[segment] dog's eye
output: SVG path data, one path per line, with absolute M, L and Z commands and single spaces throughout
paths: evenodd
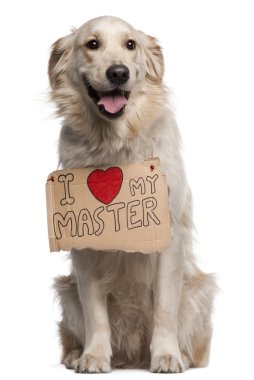
M 136 45 L 135 41 L 131 40 L 128 40 L 126 45 L 127 49 L 132 50 L 134 50 L 136 46 Z
M 89 49 L 94 49 L 94 50 L 99 48 L 99 42 L 97 40 L 93 39 L 94 40 L 90 40 L 86 45 Z

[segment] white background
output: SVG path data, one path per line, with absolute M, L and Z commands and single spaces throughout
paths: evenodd
M 206 379 L 238 377 L 245 379 L 253 378 L 252 368 L 253 356 L 253 289 L 253 220 L 254 210 L 253 199 L 254 189 L 253 172 L 254 114 L 253 110 L 254 92 L 254 55 L 253 51 L 254 20 L 253 1 L 180 0 L 126 1 L 96 0 L 70 1 L 10 1 L 1 4 L 0 16 L 1 38 L 1 76 L 0 85 L 1 107 L 1 280 L 0 338 L 1 364 L 0 375 L 2 379 L 44 379 L 48 376 L 57 379 L 77 378 L 77 375 L 59 365 L 59 351 L 55 322 L 59 317 L 59 310 L 53 301 L 52 278 L 58 274 L 69 272 L 64 253 L 49 253 L 47 237 L 44 185 L 48 173 L 57 167 L 57 140 L 61 123 L 53 116 L 53 108 L 47 101 L 48 86 L 47 75 L 47 63 L 50 45 L 58 38 L 69 33 L 71 26 L 79 26 L 91 18 L 106 14 L 121 17 L 137 28 L 158 37 L 164 49 L 166 65 L 165 81 L 172 90 L 177 119 L 183 139 L 184 156 L 188 178 L 194 195 L 194 217 L 198 233 L 195 248 L 201 267 L 208 272 L 216 272 L 221 290 L 215 306 L 213 339 L 210 366 L 205 369 L 191 370 L 180 376 L 190 379 Z M 157 378 L 163 375 L 134 370 L 113 371 L 108 377 Z

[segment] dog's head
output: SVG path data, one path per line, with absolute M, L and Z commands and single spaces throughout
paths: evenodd
M 160 108 L 160 104 L 164 99 L 165 90 L 162 84 L 163 68 L 163 56 L 156 39 L 136 30 L 124 21 L 113 17 L 101 17 L 88 22 L 67 36 L 60 39 L 53 44 L 49 64 L 49 77 L 52 90 L 52 98 L 56 102 L 59 114 L 70 122 L 70 126 L 75 127 L 75 125 L 84 122 L 84 118 L 96 119 L 97 123 L 112 124 L 116 121 L 123 120 L 132 132 L 140 129 L 142 123 L 144 124 L 151 118 L 155 118 Z

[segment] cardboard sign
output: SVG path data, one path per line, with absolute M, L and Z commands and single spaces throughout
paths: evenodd
M 116 250 L 147 253 L 160 252 L 169 246 L 170 240 L 170 222 L 168 202 L 168 188 L 165 176 L 159 169 L 159 159 L 152 159 L 139 163 L 101 168 L 67 169 L 55 171 L 49 175 L 46 186 L 48 229 L 50 251 L 91 248 L 95 250 Z

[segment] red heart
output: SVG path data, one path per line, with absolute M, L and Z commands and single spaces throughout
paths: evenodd
M 111 167 L 106 170 L 97 169 L 90 173 L 87 179 L 87 184 L 89 189 L 96 199 L 105 204 L 108 204 L 112 202 L 118 194 L 120 190 L 122 184 L 123 178 L 123 174 L 122 170 L 118 167 Z

